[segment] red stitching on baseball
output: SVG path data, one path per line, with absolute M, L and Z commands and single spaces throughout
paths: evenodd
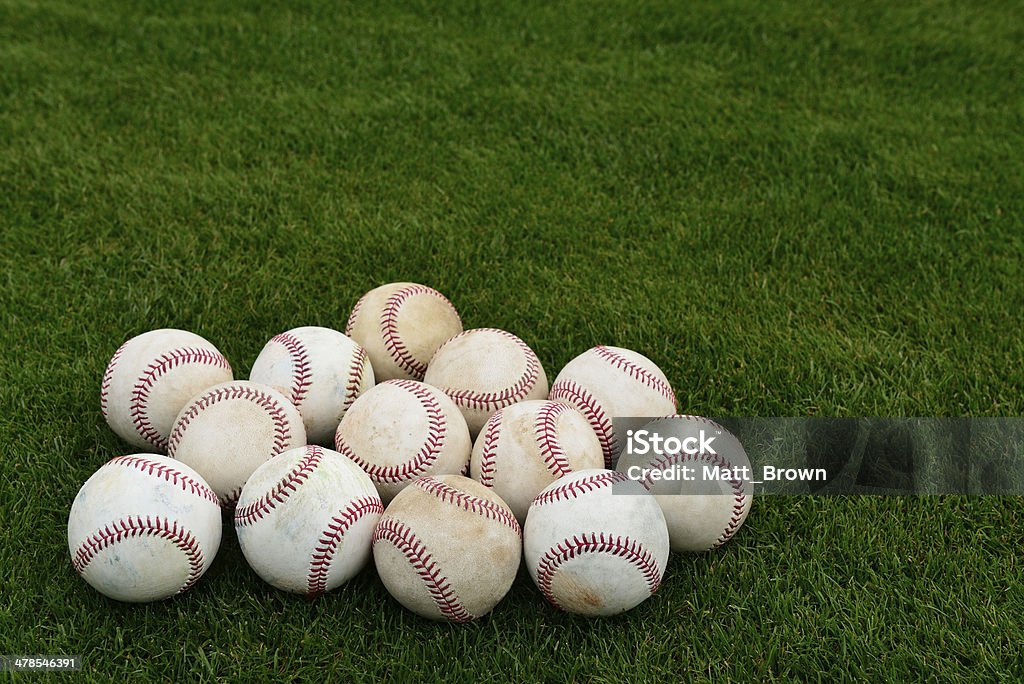
M 558 478 L 572 472 L 572 468 L 568 461 L 561 443 L 557 422 L 560 415 L 566 411 L 574 410 L 568 404 L 559 402 L 548 402 L 538 411 L 535 435 L 539 449 L 548 470 Z
M 479 410 L 492 411 L 514 403 L 526 396 L 533 387 L 538 378 L 540 370 L 540 363 L 535 353 L 518 337 L 506 331 L 493 328 L 481 328 L 465 331 L 451 338 L 442 345 L 435 354 L 449 344 L 463 336 L 483 331 L 496 333 L 514 342 L 524 354 L 526 365 L 524 373 L 515 384 L 497 392 L 478 392 L 471 390 L 459 390 L 448 388 L 441 388 L 460 407 Z
M 743 492 L 742 482 L 736 479 L 730 478 L 729 482 L 733 489 L 734 499 L 730 520 L 721 534 L 711 546 L 711 550 L 717 549 L 734 536 L 743 522 L 744 514 L 749 496 Z
M 358 299 L 347 320 L 344 332 L 347 336 L 351 336 L 352 331 L 359 313 L 369 293 L 366 293 Z
M 420 382 L 403 379 L 393 379 L 380 384 L 397 386 L 413 394 L 420 402 L 426 413 L 428 421 L 426 440 L 414 457 L 397 465 L 387 466 L 370 463 L 355 453 L 353 449 L 336 435 L 336 447 L 338 451 L 352 460 L 364 470 L 374 482 L 387 483 L 396 483 L 409 481 L 418 477 L 434 464 L 444 446 L 446 438 L 447 420 L 443 410 L 433 394 Z
M 497 450 L 500 434 L 503 413 L 503 409 L 499 409 L 489 419 L 484 430 L 480 463 L 479 482 L 486 487 L 492 488 L 496 467 Z
M 621 482 L 631 481 L 626 474 L 616 471 L 606 471 L 567 482 L 542 492 L 534 500 L 531 506 L 540 506 L 562 500 L 570 500 L 592 491 Z
M 439 498 L 443 502 L 453 504 L 465 510 L 497 521 L 515 531 L 521 536 L 521 528 L 511 511 L 496 503 L 461 491 L 430 476 L 425 476 L 415 481 L 412 485 Z
M 640 381 L 656 390 L 663 396 L 671 401 L 674 409 L 677 404 L 674 392 L 668 383 L 620 354 L 605 346 L 598 346 L 593 349 L 597 355 L 615 367 L 625 372 L 631 377 Z
M 115 352 L 106 368 L 102 379 L 100 395 L 100 402 L 101 412 L 105 420 L 108 416 L 108 403 L 109 391 L 116 365 L 130 341 L 130 340 L 122 344 Z
M 324 455 L 323 449 L 314 445 L 307 445 L 305 454 L 292 470 L 285 474 L 279 482 L 257 500 L 237 509 L 234 514 L 234 522 L 236 527 L 251 525 L 261 519 L 279 504 L 283 503 L 297 488 L 307 480 L 310 475 L 318 466 Z
M 719 537 L 710 548 L 711 551 L 721 546 L 735 535 L 742 523 L 747 501 L 749 497 L 744 494 L 737 494 L 729 522 Z
M 442 574 L 438 565 L 421 542 L 407 525 L 386 516 L 379 521 L 373 535 L 372 542 L 374 546 L 381 541 L 389 542 L 403 554 L 424 583 L 427 590 L 441 614 L 454 622 L 467 622 L 476 618 L 462 603 L 451 587 L 448 579 Z
M 561 608 L 552 592 L 552 582 L 560 567 L 569 560 L 585 554 L 602 553 L 624 558 L 642 574 L 652 594 L 659 588 L 662 572 L 654 556 L 638 542 L 626 537 L 589 533 L 565 539 L 547 551 L 538 563 L 537 574 L 537 584 L 548 601 L 557 608 Z
M 242 399 L 253 402 L 265 410 L 274 424 L 274 442 L 270 457 L 275 456 L 289 446 L 289 423 L 283 407 L 270 395 L 260 390 L 247 385 L 213 388 L 191 404 L 187 410 L 178 419 L 167 441 L 168 455 L 173 456 L 179 445 L 185 431 L 198 414 L 213 405 L 226 400 Z
M 286 347 L 292 362 L 292 381 L 290 389 L 289 398 L 296 408 L 299 408 L 305 399 L 312 381 L 311 364 L 305 344 L 297 337 L 288 332 L 277 335 L 270 340 Z
M 82 542 L 77 548 L 72 560 L 75 571 L 81 575 L 99 552 L 126 539 L 141 536 L 154 536 L 171 541 L 185 554 L 189 565 L 189 573 L 185 583 L 175 592 L 179 594 L 192 587 L 203 573 L 203 552 L 191 532 L 179 526 L 177 521 L 172 522 L 163 517 L 137 516 L 116 521 L 99 530 Z
M 178 470 L 172 466 L 146 458 L 137 456 L 122 456 L 112 459 L 110 463 L 121 465 L 146 472 L 180 487 L 184 491 L 191 493 L 219 505 L 219 499 L 216 493 L 205 484 Z
M 244 487 L 244 484 L 236 487 L 221 498 L 221 508 L 225 511 L 232 511 L 237 503 L 237 502 Z
M 346 412 L 358 396 L 368 355 L 367 351 L 361 346 L 356 345 L 358 350 L 349 369 L 349 377 L 347 385 L 343 409 L 343 413 Z
M 326 591 L 331 565 L 338 548 L 349 528 L 368 514 L 382 514 L 384 510 L 381 500 L 377 496 L 357 498 L 332 519 L 318 540 L 317 546 L 312 554 L 307 584 L 307 591 L 310 596 L 316 596 Z
M 742 523 L 743 515 L 748 496 L 743 490 L 743 480 L 729 476 L 728 481 L 733 492 L 733 504 L 730 519 L 722 533 L 708 550 L 717 549 L 731 538 L 738 530 Z M 700 453 L 692 454 L 684 452 L 663 454 L 649 463 L 648 467 L 653 470 L 660 470 L 689 461 L 696 461 L 705 462 L 723 469 L 731 471 L 734 467 L 723 455 L 715 453 Z M 676 418 L 693 419 L 720 428 L 715 422 L 696 416 L 672 416 Z M 645 488 L 650 489 L 649 472 L 640 482 Z
M 218 352 L 202 348 L 187 347 L 168 351 L 153 361 L 136 381 L 131 397 L 130 414 L 136 430 L 141 437 L 159 449 L 168 448 L 168 439 L 160 435 L 159 431 L 150 422 L 147 409 L 147 404 L 153 385 L 169 370 L 186 363 L 194 363 L 210 365 L 231 371 L 230 365 L 226 358 Z
M 409 285 L 398 290 L 387 299 L 380 318 L 380 328 L 384 345 L 391 357 L 401 369 L 417 378 L 422 378 L 426 371 L 427 364 L 415 358 L 409 351 L 398 330 L 397 320 L 399 312 L 403 304 L 410 298 L 414 296 L 424 294 L 436 297 L 449 306 L 459 320 L 461 327 L 461 320 L 451 303 L 443 294 L 432 288 L 421 285 Z
M 549 400 L 560 401 L 565 401 L 584 415 L 594 430 L 602 447 L 606 467 L 610 468 L 612 464 L 612 459 L 617 449 L 617 439 L 614 432 L 614 427 L 605 410 L 597 399 L 584 387 L 571 380 L 559 380 L 552 385 L 549 395 Z

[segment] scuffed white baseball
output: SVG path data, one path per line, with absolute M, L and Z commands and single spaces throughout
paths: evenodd
M 91 586 L 108 597 L 125 602 L 149 602 L 167 598 L 190 589 L 208 569 L 218 551 L 222 533 L 221 514 L 217 496 L 198 473 L 187 466 L 163 455 L 135 454 L 114 458 L 99 468 L 80 489 L 71 507 L 67 532 L 69 548 L 74 569 Z
M 424 381 L 441 389 L 458 405 L 464 416 L 473 438 L 477 435 L 488 418 L 499 409 L 524 400 L 548 398 L 547 378 L 536 353 L 518 337 L 506 331 L 492 328 L 480 328 L 468 330 L 450 339 L 438 348 L 428 365 Z
M 521 557 L 521 529 L 508 506 L 494 493 L 473 480 L 458 475 L 424 476 L 397 495 L 385 511 L 373 535 L 373 556 L 380 578 L 393 597 L 409 610 L 429 619 L 465 622 L 479 618 L 492 610 L 508 591 L 517 573 Z
M 522 524 L 532 501 L 545 487 L 568 473 L 584 469 L 601 468 L 604 462 L 603 453 L 596 435 L 585 417 L 566 403 L 543 400 L 532 400 L 517 403 L 497 411 L 488 419 L 474 445 L 471 460 L 471 477 L 494 491 L 505 501 Z
M 587 350 L 570 361 L 561 371 L 552 384 L 549 399 L 567 402 L 587 417 L 601 442 L 607 468 L 612 468 L 621 446 L 612 421 L 620 417 L 652 417 L 676 414 L 676 396 L 665 375 L 650 359 L 632 350 L 608 346 L 598 346 Z
M 466 422 L 458 407 L 438 388 L 413 380 L 389 380 L 370 389 L 355 401 L 342 419 L 335 434 L 335 448 L 356 463 L 367 473 L 385 502 L 389 501 L 414 480 L 425 475 L 460 474 L 468 467 L 472 444 Z
M 535 499 L 529 510 L 524 528 L 524 556 L 530 575 L 547 600 L 553 605 L 565 611 L 590 616 L 609 616 L 629 610 L 648 598 L 661 584 L 669 554 L 669 539 L 664 515 L 654 498 L 640 483 L 630 480 L 622 473 L 600 469 L 590 469 L 569 474 L 548 486 Z
M 423 379 L 429 361 L 441 343 L 464 331 L 460 316 L 449 300 L 437 290 L 417 283 L 401 282 L 382 285 L 369 291 L 358 300 L 347 322 L 345 333 L 367 350 L 377 382 L 393 379 Z
M 666 518 L 672 552 L 703 552 L 717 548 L 732 538 L 744 523 L 753 502 L 753 491 L 750 462 L 742 445 L 732 433 L 709 419 L 697 416 L 679 415 L 655 420 L 642 427 L 649 434 L 657 434 L 662 440 L 673 438 L 681 444 L 689 443 L 698 447 L 691 454 L 684 449 L 672 451 L 664 448 L 657 454 L 650 447 L 650 439 L 645 440 L 646 454 L 634 453 L 624 450 L 616 469 L 647 487 L 654 495 Z M 699 446 L 702 441 L 711 440 L 710 447 L 702 451 Z
M 370 558 L 372 533 L 385 508 L 368 476 L 352 461 L 337 452 L 313 445 L 288 450 L 260 466 L 245 483 L 234 513 L 234 525 L 242 552 L 250 566 L 267 583 L 285 591 L 313 596 L 335 589 L 358 573 Z
M 329 445 L 341 418 L 359 395 L 374 385 L 375 376 L 366 350 L 350 338 L 338 331 L 323 327 L 310 326 L 296 328 L 275 336 L 264 347 L 252 366 L 250 380 L 271 386 L 286 396 L 296 406 L 303 418 L 307 438 L 310 443 Z
M 128 340 L 116 350 L 103 375 L 100 394 L 101 411 L 109 426 L 124 440 L 135 447 L 164 452 L 174 419 L 188 401 L 197 393 L 211 386 L 233 379 L 231 365 L 214 345 L 200 336 L 184 330 L 158 329 L 141 334 Z
M 249 381 L 232 381 L 209 388 L 192 399 L 176 418 L 168 440 L 168 454 L 200 473 L 220 498 L 225 508 L 233 505 L 250 475 L 261 465 L 272 457 L 306 442 L 302 419 L 298 411 L 284 395 L 268 386 Z

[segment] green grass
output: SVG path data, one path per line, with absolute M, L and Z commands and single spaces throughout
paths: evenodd
M 266 338 L 300 324 L 340 327 L 360 293 L 385 281 L 412 280 L 436 286 L 454 300 L 468 327 L 497 326 L 516 332 L 536 349 L 551 378 L 574 355 L 598 342 L 632 347 L 661 364 L 689 412 L 711 415 L 1020 415 L 1024 410 L 1024 232 L 1024 98 L 1021 87 L 1024 10 L 1009 3 L 700 3 L 581 3 L 503 8 L 481 3 L 350 5 L 195 2 L 175 4 L 0 1 L 0 653 L 82 653 L 91 679 L 285 678 L 603 681 L 639 679 L 1015 679 L 1023 669 L 1022 504 L 1016 498 L 775 498 L 758 500 L 739 537 L 716 554 L 672 558 L 662 590 L 633 612 L 603 622 L 574 618 L 548 607 L 524 575 L 492 616 L 464 628 L 428 623 L 400 609 L 371 571 L 313 604 L 272 591 L 247 569 L 230 533 L 212 570 L 190 594 L 139 608 L 106 601 L 72 573 L 65 542 L 66 513 L 79 486 L 105 460 L 128 450 L 105 426 L 97 405 L 100 376 L 113 350 L 129 336 L 157 327 L 189 328 L 216 343 L 243 378 Z

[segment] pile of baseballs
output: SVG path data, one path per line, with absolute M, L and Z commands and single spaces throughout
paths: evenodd
M 714 428 L 728 447 L 712 455 L 679 456 L 729 467 L 746 461 L 741 444 L 707 419 L 677 415 L 676 397 L 665 375 L 649 358 L 628 349 L 598 345 L 571 360 L 550 385 L 537 354 L 516 334 L 493 328 L 466 329 L 451 302 L 434 288 L 412 283 L 392 283 L 372 289 L 356 302 L 343 332 L 321 327 L 298 327 L 271 337 L 253 363 L 248 380 L 235 380 L 229 361 L 208 340 L 187 331 L 160 328 L 131 338 L 115 351 L 102 378 L 99 408 L 111 428 L 139 452 L 108 460 L 84 483 L 69 511 L 68 540 L 74 569 L 99 592 L 125 602 L 155 601 L 188 591 L 210 567 L 221 541 L 224 514 L 229 516 L 244 557 L 261 579 L 284 591 L 313 596 L 335 589 L 373 560 L 383 585 L 404 607 L 427 618 L 464 622 L 486 615 L 508 593 L 522 561 L 545 598 L 559 609 L 591 616 L 621 613 L 647 599 L 661 583 L 670 551 L 706 551 L 722 545 L 742 526 L 752 500 L 745 484 L 726 480 L 714 491 L 685 491 L 686 482 L 631 478 L 615 463 L 623 436 L 615 434 L 615 417 L 662 415 L 674 431 Z M 675 465 L 665 458 L 646 463 L 650 472 Z

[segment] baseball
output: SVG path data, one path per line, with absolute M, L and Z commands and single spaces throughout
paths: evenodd
M 549 399 L 567 402 L 586 416 L 601 442 L 605 460 L 605 467 L 612 468 L 620 448 L 619 439 L 615 433 L 613 419 L 620 417 L 664 416 L 676 413 L 676 397 L 663 372 L 647 357 L 627 349 L 598 345 L 572 359 L 559 373 L 551 387 Z
M 524 555 L 530 575 L 548 601 L 562 610 L 589 616 L 609 616 L 629 610 L 648 598 L 659 586 L 664 574 L 669 553 L 669 539 L 664 515 L 654 498 L 642 485 L 621 473 L 600 469 L 573 472 L 551 484 L 538 495 L 530 507 L 524 528 Z
M 472 436 L 476 436 L 490 416 L 497 410 L 520 401 L 547 398 L 548 388 L 546 376 L 537 356 L 520 338 L 506 331 L 490 328 L 480 328 L 466 331 L 450 339 L 439 347 L 428 365 L 424 381 L 441 389 L 458 405 L 464 416 Z
M 103 375 L 100 394 L 101 413 L 113 431 L 132 446 L 164 452 L 174 419 L 188 401 L 197 393 L 213 385 L 232 380 L 232 370 L 228 361 L 210 342 L 191 332 L 173 329 L 160 329 L 144 333 L 128 340 L 116 350 Z
M 423 379 L 428 362 L 438 347 L 445 341 L 463 331 L 462 323 L 457 311 L 446 297 L 435 289 L 415 283 L 400 282 L 383 285 L 364 294 L 357 302 L 347 322 L 345 333 L 367 350 L 377 382 L 393 379 Z
M 458 407 L 438 388 L 413 380 L 389 380 L 368 390 L 354 402 L 340 423 L 335 435 L 335 448 L 353 461 L 367 473 L 385 502 L 389 501 L 414 480 L 424 475 L 451 474 L 463 473 L 468 465 L 472 444 L 466 423 Z
M 520 523 L 524 522 L 531 502 L 550 483 L 571 472 L 602 467 L 604 460 L 600 443 L 586 418 L 566 403 L 543 400 L 532 400 L 517 403 L 495 412 L 484 426 L 474 446 L 470 463 L 472 478 L 495 491 L 509 506 Z
M 68 522 L 68 544 L 74 569 L 91 586 L 108 597 L 125 602 L 149 602 L 167 598 L 190 589 L 207 570 L 217 553 L 222 535 L 221 515 L 217 496 L 197 473 L 186 465 L 162 455 L 136 454 L 112 459 L 98 469 L 81 488 L 72 505 Z
M 738 438 L 715 422 L 698 416 L 679 415 L 653 421 L 640 429 L 665 439 L 674 438 L 681 444 L 709 443 L 705 449 L 662 449 L 663 453 L 656 453 L 646 441 L 643 450 L 649 453 L 641 454 L 624 451 L 617 466 L 618 471 L 641 483 L 653 493 L 666 518 L 672 551 L 703 552 L 717 548 L 733 537 L 743 524 L 750 510 L 753 499 L 749 460 Z
M 168 455 L 194 469 L 204 477 L 226 508 L 233 505 L 250 475 L 267 460 L 293 447 L 304 445 L 306 440 L 301 417 L 298 411 L 285 396 L 270 387 L 249 381 L 234 381 L 214 386 L 194 397 L 176 418 L 168 440 Z
M 299 411 L 303 419 L 307 438 L 310 443 L 329 445 L 341 418 L 359 395 L 374 385 L 375 376 L 365 349 L 344 334 L 328 328 L 310 326 L 297 328 L 280 334 L 268 341 L 252 366 L 250 380 L 271 386 L 286 396 Z
M 422 477 L 397 495 L 385 511 L 373 535 L 373 556 L 380 578 L 392 596 L 408 609 L 426 618 L 462 622 L 474 620 L 489 612 L 506 594 L 516 576 L 521 557 L 521 530 L 512 512 L 497 495 L 473 480 L 457 475 Z
M 234 524 L 242 553 L 255 572 L 270 585 L 285 591 L 314 596 L 336 588 L 354 576 L 366 563 L 371 553 L 371 536 L 384 509 L 381 500 L 368 477 L 357 465 L 337 452 L 312 445 L 289 450 L 259 467 L 244 486 L 234 513 Z

